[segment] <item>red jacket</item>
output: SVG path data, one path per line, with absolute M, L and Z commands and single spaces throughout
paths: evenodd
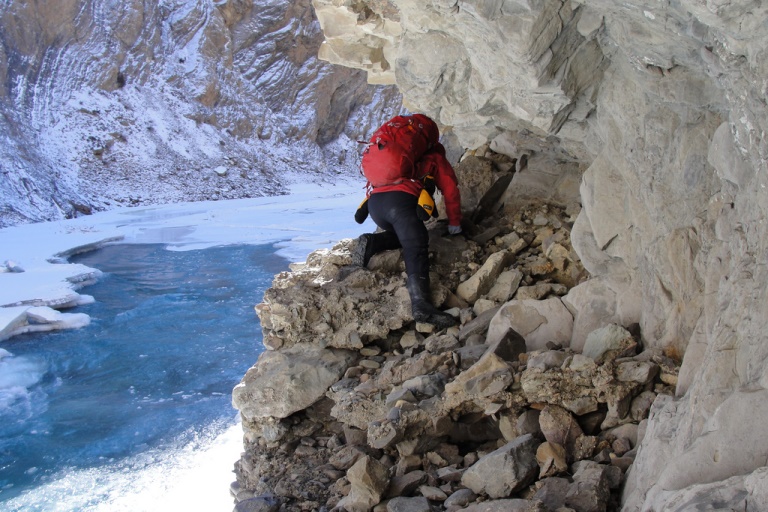
M 442 144 L 438 143 L 422 156 L 417 165 L 418 170 L 417 176 L 422 177 L 430 174 L 434 177 L 436 186 L 441 192 L 445 199 L 446 213 L 450 225 L 461 226 L 461 207 L 460 194 L 456 176 L 452 167 L 445 156 L 445 150 Z M 419 180 L 406 180 L 401 183 L 372 188 L 369 194 L 396 191 L 403 191 L 419 197 L 424 184 Z

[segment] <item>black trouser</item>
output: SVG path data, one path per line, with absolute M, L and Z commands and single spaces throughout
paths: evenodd
M 402 247 L 407 276 L 416 275 L 428 279 L 429 271 L 429 260 L 428 249 L 429 235 L 424 223 L 417 217 L 418 198 L 406 192 L 393 191 L 371 194 L 368 203 L 369 213 L 374 222 L 385 232 L 373 234 L 372 242 L 376 252 Z

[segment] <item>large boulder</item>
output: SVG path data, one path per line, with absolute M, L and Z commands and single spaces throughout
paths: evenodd
M 487 339 L 489 343 L 497 342 L 510 328 L 524 337 L 528 351 L 545 348 L 549 342 L 565 346 L 569 345 L 572 333 L 573 323 L 573 316 L 565 306 L 559 297 L 553 297 L 542 301 L 534 300 L 512 300 L 502 306 L 492 319 L 489 325 Z
M 507 251 L 500 251 L 493 254 L 488 258 L 480 269 L 469 279 L 461 283 L 457 289 L 457 295 L 468 303 L 473 304 L 479 297 L 488 293 L 496 282 L 499 276 L 510 261 L 513 255 Z
M 529 433 L 510 442 L 480 459 L 463 474 L 461 483 L 477 494 L 484 494 L 492 498 L 506 498 L 531 483 L 538 473 L 538 464 L 536 460 L 536 452 L 539 442 Z
M 334 382 L 338 381 L 354 358 L 354 353 L 350 351 L 309 346 L 297 346 L 281 351 L 266 351 L 261 354 L 256 364 L 250 369 L 233 391 L 233 406 L 239 409 L 244 418 L 251 420 L 268 417 L 283 418 L 308 407 L 320 399 Z
M 351 485 L 350 493 L 338 505 L 345 510 L 352 512 L 365 512 L 371 510 L 373 506 L 379 503 L 390 482 L 387 472 L 387 468 L 380 462 L 368 456 L 364 456 L 360 459 L 348 470 L 347 477 Z

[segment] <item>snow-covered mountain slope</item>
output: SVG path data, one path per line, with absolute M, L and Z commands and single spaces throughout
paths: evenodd
M 323 38 L 309 1 L 265 0 L 164 0 L 156 2 L 93 0 L 70 0 L 53 4 L 20 0 L 0 1 L 0 215 L 0 226 L 72 216 L 118 205 L 248 197 L 283 193 L 288 171 L 299 171 L 309 179 L 325 180 L 358 172 L 357 139 L 366 135 L 385 117 L 402 108 L 397 89 L 369 86 L 363 72 L 331 65 L 315 58 Z

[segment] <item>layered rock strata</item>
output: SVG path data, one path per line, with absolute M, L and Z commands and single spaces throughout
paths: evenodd
M 587 334 L 582 351 L 569 347 L 575 326 L 568 292 L 588 277 L 571 245 L 570 229 L 580 207 L 573 202 L 531 201 L 524 194 L 503 196 L 517 162 L 487 150 L 464 158 L 455 170 L 461 179 L 470 176 L 485 182 L 465 198 L 467 236 L 448 237 L 440 220 L 430 226 L 432 301 L 459 318 L 461 326 L 439 331 L 411 319 L 402 258 L 398 249 L 373 256 L 367 268 L 351 266 L 351 250 L 357 241 L 344 239 L 331 250 L 315 251 L 304 262 L 277 276 L 258 308 L 267 348 L 234 391 L 233 402 L 242 414 L 246 450 L 237 464 L 236 510 L 578 510 L 616 510 L 621 488 L 647 425 L 649 410 L 658 395 L 672 396 L 679 366 L 660 350 L 642 346 L 639 326 L 610 325 Z
M 331 65 L 316 58 L 323 37 L 309 0 L 242 0 L 143 2 L 138 1 L 70 0 L 49 5 L 23 0 L 8 0 L 0 10 L 0 167 L 0 226 L 88 214 L 97 209 L 131 205 L 240 198 L 286 193 L 286 173 L 300 173 L 307 179 L 325 179 L 357 173 L 354 138 L 361 132 L 371 132 L 383 119 L 401 109 L 397 89 L 369 87 L 362 71 Z

